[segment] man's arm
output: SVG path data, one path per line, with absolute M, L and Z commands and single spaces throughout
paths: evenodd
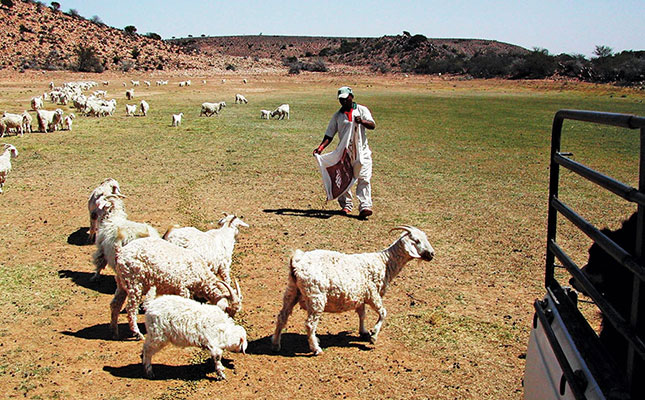
M 359 124 L 362 124 L 367 129 L 371 130 L 375 129 L 375 123 L 374 121 L 366 120 L 362 119 L 360 116 L 356 116 L 355 118 L 355 122 Z
M 332 140 L 333 139 L 327 136 L 324 136 L 324 137 L 320 145 L 315 149 L 314 148 L 313 154 L 320 154 L 324 148 L 326 148 Z

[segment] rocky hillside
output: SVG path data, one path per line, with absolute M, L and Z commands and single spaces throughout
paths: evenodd
M 306 63 L 318 60 L 337 65 L 369 67 L 380 72 L 409 70 L 424 59 L 451 59 L 457 57 L 463 59 L 484 55 L 525 55 L 530 51 L 518 46 L 489 40 L 467 39 L 429 39 L 422 35 L 412 35 L 405 32 L 401 35 L 373 38 L 344 38 L 277 36 L 238 36 L 187 38 L 170 40 L 170 42 L 183 47 L 186 51 L 213 56 L 220 54 L 242 57 L 267 58 L 287 63 L 296 59 Z
M 24 0 L 13 0 L 13 6 L 0 5 L 0 69 L 6 68 L 18 70 L 31 69 L 55 70 L 59 69 L 72 70 L 79 69 L 79 45 L 89 48 L 94 48 L 96 57 L 103 70 L 124 70 L 135 69 L 139 70 L 198 69 L 216 69 L 223 70 L 230 64 L 250 68 L 255 64 L 260 67 L 267 67 L 276 64 L 268 60 L 251 62 L 242 58 L 228 56 L 208 57 L 172 43 L 135 34 L 128 34 L 122 30 L 110 27 L 102 23 L 96 23 L 79 16 L 70 15 L 47 6 L 42 3 Z

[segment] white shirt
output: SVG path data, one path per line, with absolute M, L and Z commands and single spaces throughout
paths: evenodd
M 349 121 L 345 113 L 340 110 L 333 114 L 326 131 L 325 136 L 333 139 L 336 133 L 340 134 L 338 139 L 342 140 L 346 135 L 351 133 L 353 122 L 356 116 L 360 116 L 362 120 L 374 122 L 372 115 L 368 108 L 360 104 L 354 103 L 356 107 L 352 109 L 352 121 Z M 358 127 L 361 140 L 362 147 L 360 150 L 361 156 L 368 157 L 372 154 L 369 148 L 366 133 L 366 128 L 361 123 Z

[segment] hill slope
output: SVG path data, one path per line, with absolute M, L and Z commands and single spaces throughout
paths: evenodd
M 0 6 L 0 17 L 3 22 L 0 26 L 0 68 L 23 69 L 76 69 L 78 65 L 77 49 L 80 44 L 86 47 L 93 47 L 103 69 L 116 70 L 138 69 L 143 70 L 168 69 L 223 69 L 230 63 L 250 68 L 253 63 L 246 60 L 228 56 L 208 57 L 165 41 L 134 34 L 129 34 L 101 23 L 95 23 L 82 17 L 70 15 L 35 2 L 14 0 L 13 7 Z M 264 60 L 266 65 L 271 65 L 270 60 Z

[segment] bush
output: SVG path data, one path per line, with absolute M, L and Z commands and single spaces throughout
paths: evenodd
M 80 45 L 76 48 L 75 53 L 77 54 L 78 58 L 77 70 L 81 72 L 93 72 L 102 73 L 105 69 L 98 58 L 96 54 L 96 49 L 90 46 L 86 47 L 82 45 Z
M 53 1 L 55 2 L 51 2 L 51 6 L 54 11 L 59 11 L 61 5 L 60 4 L 60 3 Z
M 161 40 L 162 39 L 160 35 L 156 33 L 152 32 L 149 32 L 145 34 L 146 37 L 157 40 Z
M 228 64 L 225 69 L 227 70 L 234 71 L 237 69 L 235 65 L 231 64 Z
M 511 79 L 542 79 L 553 75 L 556 69 L 556 64 L 555 57 L 549 55 L 547 50 L 542 49 L 534 49 L 533 51 L 521 58 L 514 61 L 510 68 Z
M 466 64 L 466 71 L 472 76 L 478 78 L 490 78 L 503 76 L 507 76 L 510 71 L 510 65 L 512 62 L 512 56 L 492 53 L 490 54 L 482 54 L 472 57 Z
M 132 58 L 137 59 L 140 55 L 141 54 L 139 49 L 137 48 L 139 47 L 134 47 L 131 52 Z
M 95 15 L 91 17 L 90 21 L 96 24 L 101 25 L 103 24 L 103 22 L 100 18 L 99 16 Z
M 119 69 L 123 72 L 128 72 L 133 68 L 135 64 L 133 61 L 129 60 L 122 60 L 120 64 Z
M 68 12 L 69 15 L 73 17 L 80 17 L 80 16 L 79 12 L 75 9 L 70 9 Z
M 136 27 L 132 25 L 127 25 L 129 26 L 124 27 L 124 30 L 126 34 L 132 35 L 136 34 L 137 30 L 137 28 Z
M 4 6 L 8 8 L 12 8 L 14 6 L 14 2 L 11 0 L 1 0 L 0 3 Z

